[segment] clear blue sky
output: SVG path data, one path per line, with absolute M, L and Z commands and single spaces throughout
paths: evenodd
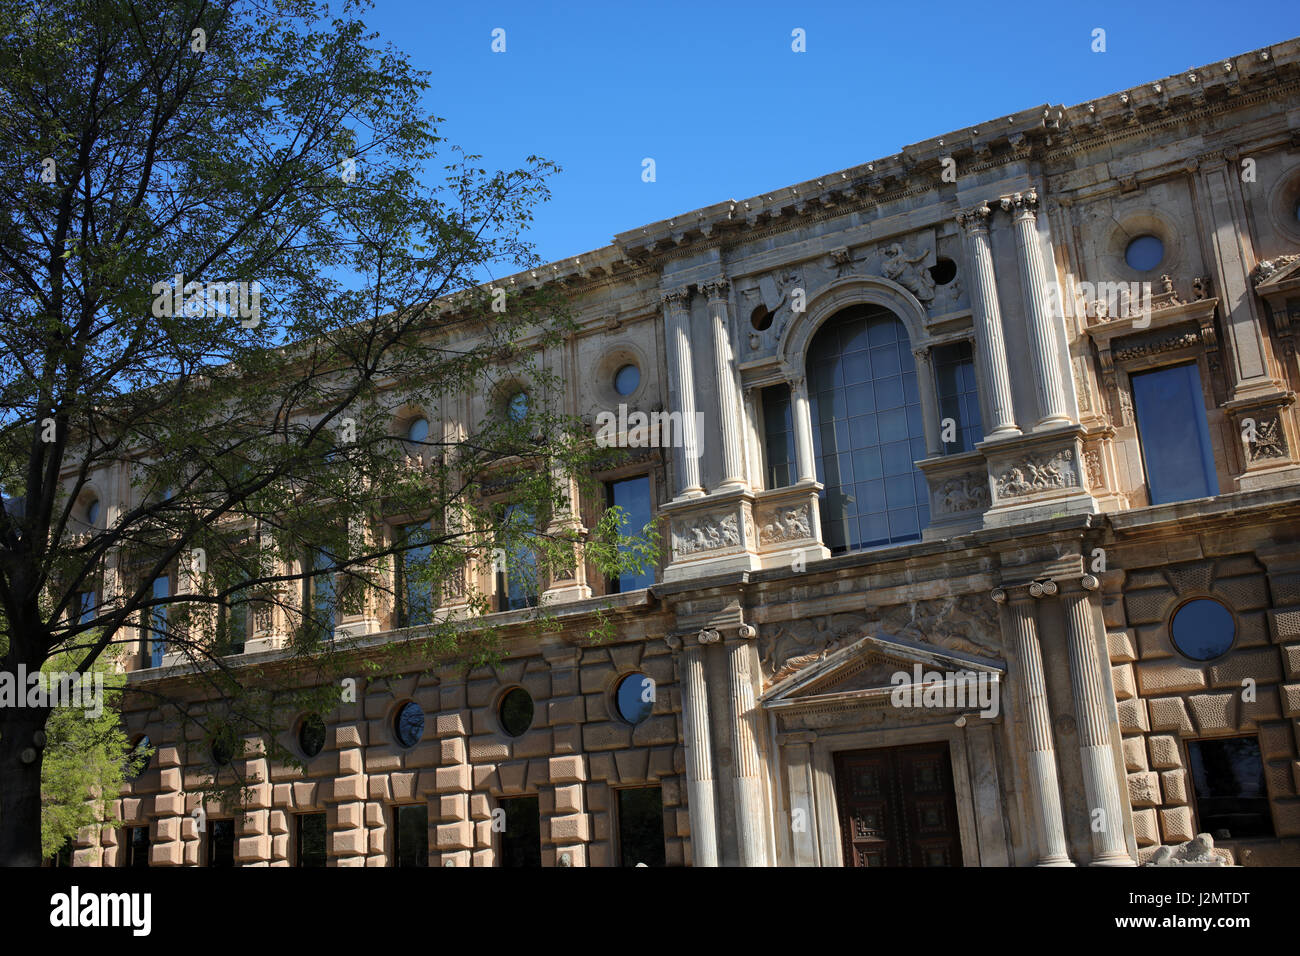
M 427 110 L 445 119 L 441 133 L 494 168 L 514 167 L 534 152 L 564 167 L 530 235 L 544 261 L 556 260 L 608 244 L 613 234 L 729 198 L 742 198 L 895 153 L 904 145 L 1043 103 L 1070 105 L 1300 35 L 1300 4 L 1297 0 L 1132 2 L 850 2 L 840 3 L 756 2 L 453 3 L 436 0 L 378 0 L 363 19 L 432 75 Z M 806 30 L 807 53 L 791 52 L 793 29 Z M 656 160 L 657 182 L 641 181 L 644 157 Z M 1093 29 L 1106 30 L 1106 53 L 1091 52 Z M 506 53 L 492 53 L 492 30 L 506 30 Z

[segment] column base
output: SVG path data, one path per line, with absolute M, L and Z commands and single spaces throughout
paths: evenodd
M 1097 858 L 1090 862 L 1088 866 L 1101 867 L 1136 867 L 1138 863 L 1126 854 L 1114 854 Z
M 1034 865 L 1038 867 L 1076 867 L 1075 863 L 1066 857 L 1054 857 L 1041 860 Z

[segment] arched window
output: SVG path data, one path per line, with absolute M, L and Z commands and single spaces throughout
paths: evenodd
M 813 337 L 806 356 L 817 480 L 824 484 L 820 505 L 824 541 L 833 553 L 887 544 L 918 540 L 929 519 L 927 483 L 912 462 L 926 457 L 923 421 L 914 360 L 905 326 L 891 311 L 879 306 L 865 305 L 848 308 L 828 321 Z

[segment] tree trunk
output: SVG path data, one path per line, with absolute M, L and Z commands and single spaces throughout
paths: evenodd
M 41 862 L 41 772 L 43 758 L 45 725 L 49 709 L 18 706 L 0 711 L 0 866 L 39 866 Z M 21 687 L 18 692 L 25 695 L 26 689 Z

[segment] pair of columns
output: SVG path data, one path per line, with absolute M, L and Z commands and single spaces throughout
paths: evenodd
M 1036 820 L 1041 866 L 1072 866 L 1066 839 L 1045 674 L 1034 606 L 1036 601 L 1060 592 L 1065 618 L 1071 686 L 1091 835 L 1093 865 L 1133 865 L 1125 837 L 1119 787 L 1108 723 L 1109 704 L 1104 692 L 1091 597 L 1100 584 L 1095 576 L 1088 574 L 1059 588 L 1052 580 L 1013 590 L 993 589 L 992 599 L 1007 608 L 1018 665 L 1019 700 L 1027 732 L 1030 793 Z
M 1070 423 L 1065 399 L 1045 267 L 1039 245 L 1036 225 L 1037 193 L 1031 190 L 1000 199 L 998 206 L 1010 214 L 1015 231 L 1021 292 L 1028 320 L 1030 356 L 1039 413 L 1036 428 Z M 1015 418 L 989 232 L 992 207 L 983 202 L 958 214 L 957 219 L 966 236 L 972 273 L 970 283 L 976 345 L 985 376 L 991 427 L 986 437 L 992 439 L 1017 435 L 1022 432 Z
M 678 498 L 700 497 L 704 494 L 700 470 L 701 448 L 697 425 L 692 341 L 690 331 L 690 292 L 687 287 L 663 293 L 668 338 L 670 387 L 676 397 L 675 410 L 681 413 L 681 453 L 677 455 Z M 737 398 L 739 392 L 737 371 L 731 342 L 728 298 L 730 281 L 720 278 L 700 285 L 700 290 L 707 298 L 711 324 L 712 355 L 716 397 L 720 414 L 722 435 L 721 454 L 723 475 L 716 491 L 746 488 L 743 435 Z
M 693 866 L 719 866 L 719 840 L 705 660 L 707 646 L 723 642 L 727 659 L 728 715 L 731 731 L 732 769 L 730 781 L 733 790 L 739 862 L 742 866 L 769 866 L 767 820 L 762 769 L 754 725 L 757 716 L 750 661 L 753 652 L 750 642 L 757 632 L 751 625 L 741 625 L 737 637 L 724 642 L 718 630 L 706 629 L 687 639 L 683 652 L 683 718 Z

